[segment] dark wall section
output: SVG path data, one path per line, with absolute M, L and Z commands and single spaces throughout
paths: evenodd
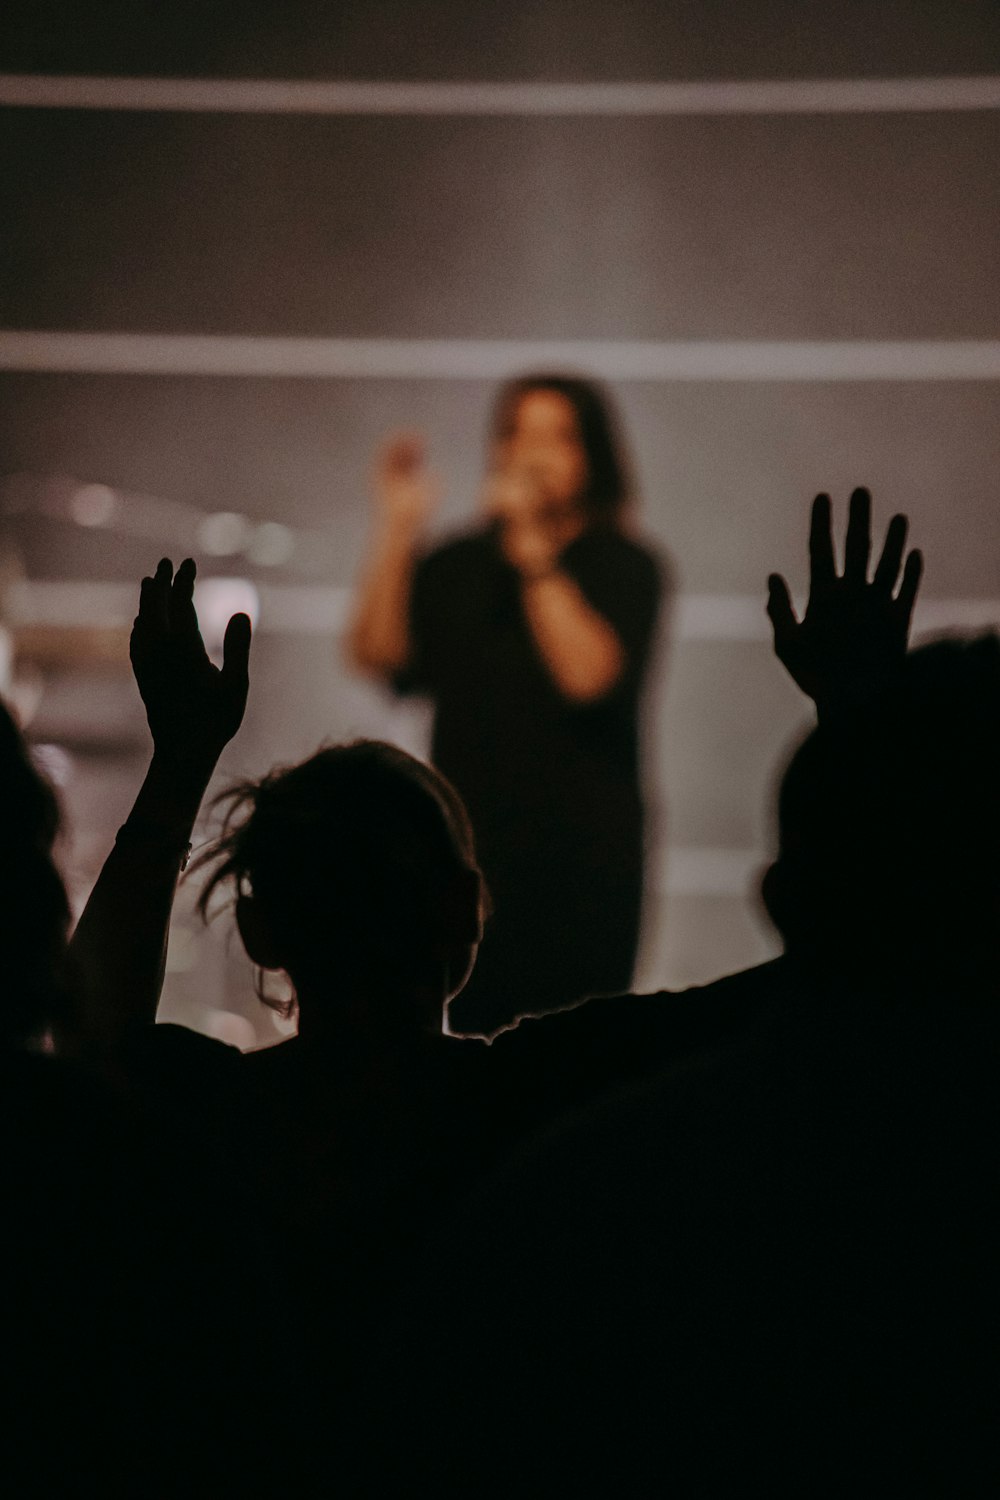
M 814 0 L 535 0 L 344 0 L 334 5 L 322 0 L 114 0 L 7 0 L 2 66 L 6 71 L 201 76 L 396 79 L 646 79 L 742 77 L 893 76 L 992 72 L 1000 60 L 1000 17 L 992 0 L 841 0 L 834 6 Z

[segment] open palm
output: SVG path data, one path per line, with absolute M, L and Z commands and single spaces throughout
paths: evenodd
M 192 763 L 213 763 L 240 726 L 247 702 L 251 622 L 244 613 L 230 618 L 225 634 L 221 670 L 211 662 L 204 647 L 193 599 L 196 565 L 186 558 L 174 572 L 170 559 L 162 559 L 153 576 L 142 579 L 139 607 L 130 638 L 130 657 L 157 754 Z
M 883 689 L 906 654 L 913 608 L 922 572 L 922 556 L 912 549 L 903 561 L 908 525 L 905 515 L 895 515 L 889 523 L 883 549 L 871 580 L 867 577 L 871 554 L 871 496 L 861 487 L 851 494 L 842 574 L 837 575 L 831 524 L 831 497 L 820 493 L 813 502 L 810 531 L 810 589 L 803 620 L 797 620 L 785 578 L 775 574 L 769 578 L 768 612 L 773 626 L 775 652 L 796 683 L 815 701 L 821 717 L 876 695 Z

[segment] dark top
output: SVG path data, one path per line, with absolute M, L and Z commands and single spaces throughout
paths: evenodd
M 522 607 L 520 577 L 501 552 L 496 527 L 459 536 L 427 555 L 418 565 L 413 584 L 410 623 L 415 655 L 409 669 L 397 682 L 401 690 L 425 692 L 435 701 L 432 760 L 462 792 L 483 848 L 492 851 L 538 846 L 550 832 L 586 852 L 597 838 L 603 854 L 611 842 L 634 839 L 641 816 L 638 757 L 638 701 L 653 634 L 661 589 L 658 564 L 649 551 L 615 530 L 591 528 L 570 543 L 560 558 L 560 566 L 620 638 L 627 658 L 627 670 L 611 692 L 596 703 L 580 705 L 563 697 L 540 657 Z
M 369 1221 L 362 1238 L 385 1235 L 384 1216 L 394 1217 L 392 1251 L 398 1254 L 403 1220 L 418 1237 L 446 1204 L 461 1198 L 521 1137 L 625 1082 L 655 1074 L 670 1062 L 709 1050 L 753 1022 L 783 967 L 780 960 L 704 988 L 596 999 L 559 1013 L 527 1018 L 489 1043 L 416 1030 L 399 1036 L 383 1050 L 303 1044 L 299 1038 L 249 1054 L 174 1024 L 155 1025 L 130 1036 L 120 1055 L 120 1071 L 140 1090 L 149 1109 L 191 1133 L 203 1145 L 218 1142 L 228 1166 L 257 1179 L 259 1204 L 280 1199 L 285 1232 L 300 1212 L 309 1220 L 328 1214 L 339 1217 L 342 1246 L 360 1230 L 343 1228 L 348 1219 Z
M 218 1186 L 200 1170 L 204 1144 L 162 1129 L 160 1121 L 125 1091 L 58 1058 L 0 1050 L 0 1198 L 4 1227 L 0 1266 L 5 1292 L 0 1320 L 5 1366 L 4 1472 L 12 1492 L 39 1494 L 181 1494 L 196 1470 L 207 1493 L 246 1492 L 244 1390 L 270 1377 L 275 1353 L 260 1313 L 251 1334 L 245 1312 L 255 1290 L 246 1271 L 245 1246 L 226 1263 L 234 1221 L 222 1208 Z M 254 1480 L 273 1476 L 258 1442 Z
M 427 1474 L 406 1448 L 410 1477 L 439 1494 L 511 1495 L 529 1464 L 536 1493 L 867 1495 L 997 1492 L 996 1397 L 1000 1382 L 1000 1292 L 997 1285 L 1000 1030 L 994 996 L 946 991 L 931 998 L 808 971 L 784 960 L 703 990 L 695 999 L 721 1019 L 747 1001 L 746 1022 L 730 1029 L 728 1043 L 611 1095 L 526 1149 L 447 1227 L 448 1276 L 437 1295 L 425 1296 L 405 1389 L 432 1390 L 451 1371 L 449 1418 L 456 1445 L 430 1453 Z M 474 1300 L 475 1290 L 503 1277 L 503 1301 Z
M 564 548 L 559 565 L 616 633 L 626 655 L 626 668 L 615 686 L 597 702 L 574 703 L 561 693 L 543 662 L 523 610 L 521 577 L 502 555 L 496 526 L 460 536 L 427 555 L 416 568 L 411 601 L 412 662 L 397 680 L 398 690 L 427 693 L 435 703 L 432 760 L 455 785 L 468 807 L 494 909 L 473 980 L 449 1012 L 454 1031 L 491 1033 L 520 1014 L 561 1007 L 585 996 L 629 988 L 639 933 L 643 853 L 643 817 L 639 764 L 639 701 L 662 589 L 659 563 L 648 550 L 613 529 L 592 527 Z
M 296 1435 L 296 1464 L 334 1468 L 340 1488 L 355 1463 L 363 1474 L 391 1440 L 415 1393 L 385 1390 L 379 1354 L 368 1372 L 369 1354 L 390 1339 L 425 1241 L 525 1135 L 624 1081 L 656 1071 L 668 1060 L 699 1051 L 753 1020 L 771 970 L 702 991 L 598 1000 L 567 1013 L 529 1020 L 492 1043 L 417 1032 L 399 1038 L 384 1052 L 304 1045 L 298 1039 L 249 1055 L 175 1025 L 150 1026 L 128 1038 L 119 1068 L 175 1137 L 193 1141 L 218 1177 L 220 1197 L 232 1222 L 232 1264 L 264 1268 L 256 1307 L 278 1303 L 283 1343 L 279 1363 L 233 1389 L 266 1389 L 270 1408 L 287 1396 Z M 491 1276 L 479 1290 L 498 1296 L 504 1278 Z M 397 1493 L 375 1485 L 363 1493 Z M 308 1380 L 287 1375 L 307 1369 Z

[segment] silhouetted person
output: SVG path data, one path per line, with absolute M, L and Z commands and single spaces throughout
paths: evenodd
M 16 1494 L 161 1493 L 196 1484 L 240 1483 L 240 1452 L 234 1442 L 244 1403 L 234 1403 L 235 1375 L 252 1381 L 273 1356 L 262 1318 L 250 1341 L 210 1285 L 224 1261 L 214 1197 L 206 1191 L 197 1154 L 184 1154 L 133 1096 L 82 1065 L 88 1013 L 100 1013 L 102 1001 L 84 943 L 78 953 L 68 949 L 69 904 L 53 855 L 61 829 L 59 805 L 6 709 L 0 704 L 0 953 L 5 977 L 0 1015 L 0 1119 L 4 1140 L 0 1192 L 4 1229 L 0 1258 L 5 1294 L 0 1328 L 5 1366 L 4 1474 Z M 225 1275 L 230 1296 L 245 1296 L 249 1284 L 239 1261 Z M 261 1451 L 255 1469 L 269 1475 L 267 1454 Z
M 478 945 L 485 902 L 468 817 L 458 796 L 440 774 L 391 746 L 369 742 L 323 749 L 309 760 L 231 789 L 226 830 L 202 858 L 213 869 L 205 900 L 231 887 L 240 934 L 253 961 L 286 976 L 300 1032 L 295 1039 L 249 1057 L 177 1026 L 154 1026 L 171 901 L 202 795 L 223 747 L 239 726 L 247 693 L 249 632 L 245 617 L 231 621 L 221 670 L 206 659 L 193 606 L 194 565 L 164 563 L 143 583 L 131 654 L 155 742 L 149 773 L 79 924 L 73 947 L 87 977 L 83 1047 L 114 1056 L 118 1071 L 188 1137 L 201 1134 L 204 1152 L 253 1205 L 254 1235 L 275 1267 L 294 1262 L 294 1274 L 280 1284 L 289 1359 L 317 1371 L 291 1398 L 308 1453 L 335 1408 L 342 1466 L 363 1465 L 369 1426 L 360 1395 L 367 1352 L 396 1310 L 395 1290 L 426 1236 L 527 1130 L 621 1078 L 652 1069 L 673 1039 L 644 1000 L 632 1034 L 609 1047 L 607 1026 L 578 1026 L 585 1012 L 544 1017 L 487 1044 L 444 1034 L 444 1007 L 468 976 Z
M 440 1486 L 505 1495 L 520 1480 L 546 1493 L 590 1487 L 604 1493 L 995 1493 L 995 1405 L 1000 1386 L 996 1143 L 1000 1126 L 1000 880 L 995 859 L 1000 835 L 1000 641 L 942 642 L 899 660 L 920 563 L 909 562 L 902 601 L 892 599 L 893 578 L 865 583 L 867 497 L 852 497 L 853 578 L 823 580 L 829 509 L 820 502 L 814 521 L 814 581 L 820 563 L 819 638 L 832 653 L 814 680 L 824 719 L 793 759 L 781 785 L 779 853 L 764 892 L 786 943 L 786 957 L 768 970 L 754 1022 L 696 1062 L 606 1101 L 524 1153 L 441 1240 L 449 1270 L 421 1328 L 438 1357 L 416 1365 L 426 1382 L 449 1391 L 450 1445 L 428 1459 Z M 503 1302 L 474 1299 L 475 1284 L 503 1278 Z M 772 612 L 782 619 L 780 585 L 772 585 Z M 862 628 L 876 631 L 866 656 Z
M 468 972 L 480 930 L 481 892 L 464 811 L 446 782 L 402 752 L 372 744 L 326 750 L 299 766 L 236 789 L 231 823 L 217 851 L 220 877 L 236 884 L 238 921 L 249 952 L 262 966 L 284 970 L 294 987 L 302 1034 L 294 1041 L 249 1058 L 177 1028 L 152 1028 L 166 918 L 198 800 L 222 745 L 239 723 L 246 691 L 246 625 L 232 625 L 223 670 L 217 673 L 204 656 L 191 601 L 194 565 L 162 566 L 144 583 L 132 654 L 154 734 L 154 760 L 134 815 L 103 873 L 82 925 L 83 952 L 107 952 L 103 989 L 123 1002 L 96 1022 L 96 1033 L 135 1032 L 140 1051 L 159 1056 L 157 1083 L 198 1112 L 232 1171 L 254 1184 L 258 1218 L 272 1237 L 278 1264 L 294 1243 L 296 1275 L 287 1292 L 292 1344 L 323 1372 L 298 1399 L 319 1398 L 303 1427 L 319 1432 L 321 1406 L 334 1403 L 355 1437 L 366 1432 L 355 1402 L 367 1346 L 385 1331 L 384 1301 L 424 1235 L 527 1125 L 599 1091 L 609 1079 L 652 1067 L 661 1054 L 628 1038 L 627 1014 L 643 1013 L 642 1036 L 664 1038 L 662 997 L 645 997 L 618 1011 L 624 1045 L 613 1047 L 610 1067 L 595 1042 L 611 1030 L 588 1025 L 591 1008 L 530 1023 L 499 1038 L 493 1048 L 441 1035 L 441 1009 Z M 114 952 L 122 928 L 142 939 Z M 564 1051 L 569 1080 L 551 1084 Z M 721 1008 L 733 1010 L 731 980 Z M 190 1098 L 194 1079 L 204 1099 Z M 125 920 L 135 905 L 141 921 Z
M 5 980 L 0 1008 L 0 1115 L 4 1142 L 0 1194 L 4 1231 L 0 1261 L 5 1287 L 2 1332 L 5 1366 L 5 1470 L 14 1486 L 66 1485 L 79 1463 L 106 1477 L 130 1471 L 121 1452 L 103 1450 L 113 1436 L 92 1393 L 99 1384 L 112 1404 L 125 1396 L 128 1357 L 105 1263 L 122 1222 L 113 1192 L 125 1184 L 118 1145 L 123 1113 L 105 1092 L 46 1055 L 52 1030 L 67 1014 L 70 990 L 66 943 L 70 907 L 52 855 L 59 828 L 59 809 L 52 790 L 33 765 L 21 734 L 4 706 L 0 705 L 0 800 L 4 832 L 0 847 L 0 956 Z
M 4 1474 L 17 1494 L 154 1493 L 172 1489 L 197 1466 L 206 1485 L 240 1472 L 227 1442 L 235 1433 L 229 1385 L 236 1366 L 249 1373 L 248 1346 L 232 1347 L 233 1326 L 204 1292 L 206 1272 L 192 1257 L 192 1244 L 211 1259 L 218 1227 L 196 1177 L 189 1183 L 169 1144 L 127 1097 L 52 1052 L 53 1036 L 73 1033 L 78 1002 L 77 972 L 67 949 L 69 903 L 52 855 L 61 823 L 55 794 L 34 766 L 15 723 L 0 704 L 0 799 L 4 834 L 0 847 L 0 944 L 5 982 L 0 1010 L 0 1121 L 4 1142 L 0 1186 L 4 1303 L 0 1326 L 5 1366 Z
M 449 1023 L 454 1032 L 491 1034 L 521 1013 L 555 1009 L 590 995 L 625 990 L 631 981 L 639 932 L 644 821 L 639 762 L 639 704 L 662 590 L 661 570 L 653 554 L 630 535 L 626 523 L 629 482 L 623 448 L 607 398 L 588 381 L 542 374 L 512 381 L 501 390 L 495 410 L 482 524 L 426 553 L 423 533 L 437 490 L 418 435 L 402 435 L 385 446 L 377 472 L 378 522 L 348 643 L 353 662 L 403 692 L 426 694 L 435 708 L 431 759 L 458 789 L 468 807 L 495 909 L 476 970 L 451 1007 Z

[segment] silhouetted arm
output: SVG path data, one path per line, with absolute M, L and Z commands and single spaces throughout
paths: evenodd
M 70 943 L 80 986 L 79 1036 L 69 1038 L 70 1045 L 105 1046 L 117 1041 L 131 1028 L 153 1023 L 163 979 L 168 928 L 177 880 L 186 860 L 200 804 L 223 748 L 239 728 L 246 705 L 251 627 L 247 615 L 233 615 L 225 634 L 223 667 L 215 668 L 204 649 L 193 601 L 195 564 L 187 558 L 174 573 L 169 560 L 161 561 L 153 578 L 144 578 L 129 648 L 134 673 L 145 707 L 154 745 L 151 763 L 132 809 L 101 872 Z
M 882 553 L 870 582 L 867 576 L 871 554 L 871 498 L 868 491 L 859 487 L 851 495 L 842 575 L 836 573 L 829 495 L 819 494 L 813 502 L 809 542 L 810 562 L 809 598 L 803 620 L 797 620 L 785 578 L 773 573 L 769 579 L 768 613 L 773 627 L 775 653 L 799 687 L 814 700 L 821 721 L 878 695 L 887 686 L 906 654 L 912 612 L 922 572 L 922 554 L 912 549 L 903 561 L 908 525 L 905 515 L 894 515 L 889 524 Z

